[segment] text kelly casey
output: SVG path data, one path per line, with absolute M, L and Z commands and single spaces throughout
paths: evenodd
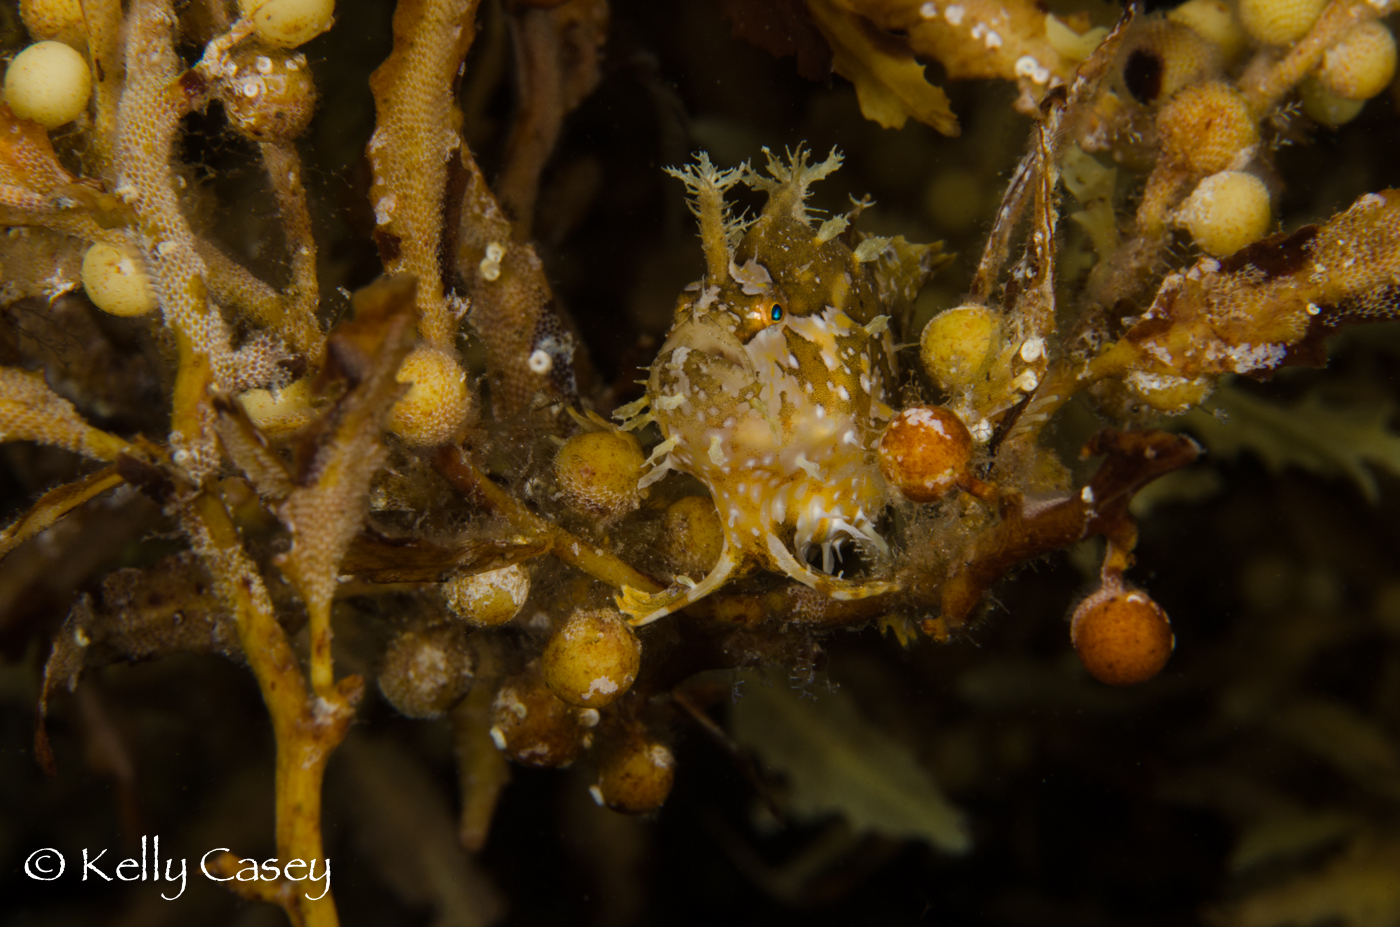
M 82 850 L 81 880 L 86 881 L 91 877 L 107 881 L 146 881 L 179 883 L 179 889 L 173 896 L 161 893 L 163 900 L 175 900 L 185 892 L 188 862 L 183 858 L 165 858 L 162 876 L 160 840 L 158 835 L 151 840 L 151 853 L 148 861 L 148 837 L 142 836 L 140 857 L 103 863 L 106 848 L 93 855 L 87 847 Z M 324 897 L 330 888 L 330 861 L 291 859 L 284 865 L 277 859 L 259 861 L 242 859 L 232 876 L 208 869 L 210 859 L 220 853 L 229 852 L 228 848 L 213 848 L 200 857 L 199 867 L 205 877 L 213 881 L 279 881 L 323 883 L 319 894 L 306 893 L 305 898 L 314 901 Z M 29 878 L 41 881 L 54 881 L 63 876 L 68 862 L 61 852 L 50 847 L 34 850 L 25 860 L 24 871 Z M 318 874 L 315 869 L 324 864 L 324 871 Z

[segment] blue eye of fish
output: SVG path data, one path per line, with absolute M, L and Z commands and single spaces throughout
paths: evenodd
M 783 308 L 779 305 L 773 305 L 771 312 L 771 319 L 773 322 L 777 322 L 781 320 L 783 316 Z

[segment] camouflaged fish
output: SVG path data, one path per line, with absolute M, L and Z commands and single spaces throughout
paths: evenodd
M 725 532 L 720 561 L 702 581 L 650 595 L 626 588 L 618 605 L 641 625 L 695 601 L 757 567 L 781 573 L 836 598 L 851 599 L 891 591 L 889 582 L 848 580 L 831 574 L 841 544 L 851 541 L 875 555 L 888 550 L 876 527 L 889 495 L 874 450 L 893 409 L 888 403 L 897 367 L 889 317 L 903 313 L 942 256 L 939 247 L 858 235 L 849 226 L 854 213 L 816 224 L 805 205 L 809 185 L 838 169 L 842 158 L 835 152 L 814 166 L 800 149 L 783 162 L 768 154 L 768 177 L 744 166 L 721 172 L 702 154 L 694 166 L 668 172 L 686 183 L 700 225 L 707 266 L 705 279 L 687 288 L 678 301 L 673 326 L 650 371 L 646 397 L 617 413 L 630 429 L 655 420 L 664 439 L 652 452 L 643 487 L 676 470 L 696 477 L 710 490 Z M 760 215 L 749 223 L 730 216 L 723 194 L 738 182 L 766 192 L 768 200 Z M 822 550 L 822 570 L 809 566 L 805 558 L 815 546 Z

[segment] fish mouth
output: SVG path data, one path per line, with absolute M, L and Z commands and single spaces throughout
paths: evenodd
M 658 353 L 658 358 L 666 358 L 668 363 L 676 350 L 683 348 L 729 364 L 753 375 L 754 368 L 742 342 L 731 332 L 721 325 L 707 319 L 691 318 L 676 326 L 668 337 Z

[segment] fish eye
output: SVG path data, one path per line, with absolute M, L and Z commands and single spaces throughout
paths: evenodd
M 779 322 L 783 317 L 783 310 L 781 306 L 782 305 L 774 304 L 771 310 L 770 317 L 772 322 Z

